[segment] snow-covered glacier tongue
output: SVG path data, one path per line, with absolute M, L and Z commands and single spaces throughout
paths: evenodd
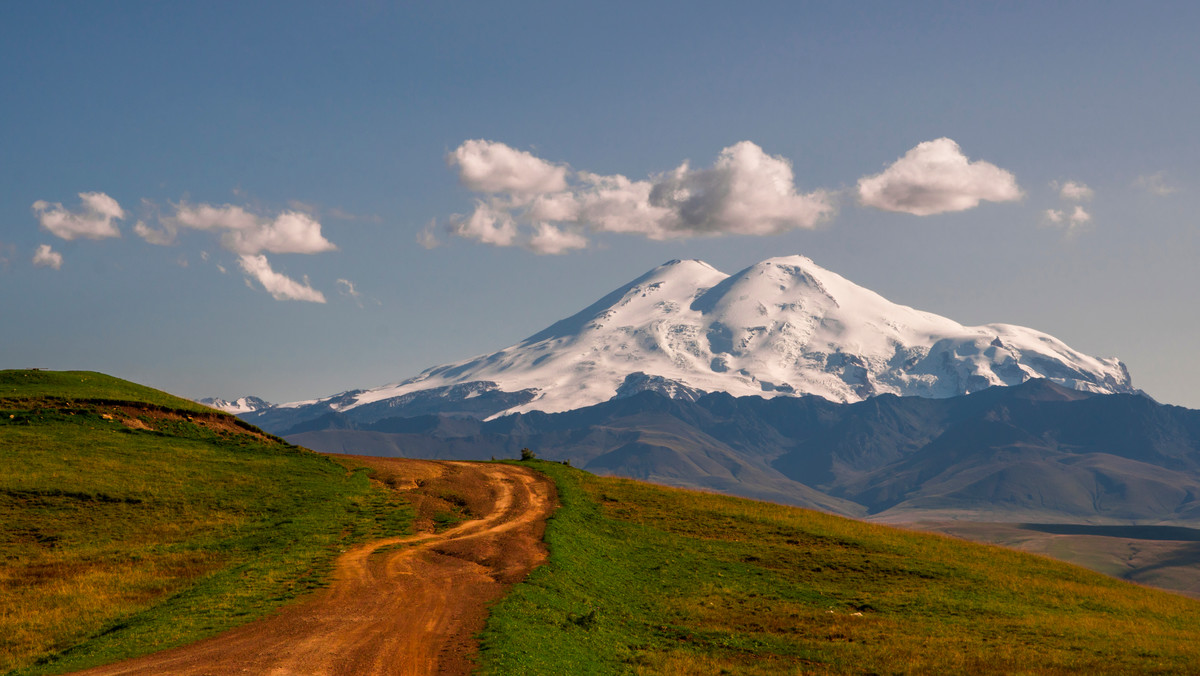
M 966 327 L 950 319 L 896 304 L 798 255 L 764 260 L 731 276 L 697 260 L 676 260 L 657 267 L 579 312 L 508 348 L 461 362 L 435 367 L 400 383 L 308 403 L 354 418 L 356 408 L 373 418 L 385 410 L 400 415 L 419 401 L 424 413 L 436 402 L 473 398 L 472 406 L 451 406 L 457 412 L 483 417 L 535 410 L 553 412 L 575 409 L 647 389 L 689 400 L 708 392 L 764 396 L 816 395 L 839 402 L 853 402 L 884 393 L 944 398 L 1041 377 L 1077 390 L 1101 393 L 1135 392 L 1124 364 L 1115 359 L 1100 359 L 1077 352 L 1051 335 L 1006 323 Z

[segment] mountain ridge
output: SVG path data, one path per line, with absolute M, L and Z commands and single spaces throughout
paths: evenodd
M 1163 405 L 1138 395 L 1081 393 L 1041 379 L 945 399 L 883 395 L 860 402 L 840 403 L 813 396 L 762 398 L 709 393 L 691 402 L 648 391 L 557 414 L 534 411 L 487 420 L 441 415 L 388 418 L 357 424 L 348 413 L 331 413 L 319 423 L 274 430 L 291 441 L 320 451 L 467 460 L 514 456 L 522 446 L 590 471 L 803 506 L 876 521 L 909 521 L 926 518 L 978 518 L 990 521 L 1125 524 L 1200 523 L 1200 411 Z
M 1034 378 L 1046 378 L 1070 388 L 1088 392 L 1135 393 L 1126 367 L 1116 358 L 1100 359 L 1077 352 L 1053 336 L 1025 327 L 998 323 L 973 326 L 892 302 L 798 255 L 767 259 L 730 276 L 697 260 L 675 260 L 654 268 L 576 313 L 505 349 L 458 362 L 437 366 L 398 383 L 321 398 L 246 411 L 251 422 L 277 428 L 283 419 L 314 418 L 328 412 L 348 413 L 363 420 L 410 412 L 449 411 L 484 418 L 531 411 L 561 412 L 648 390 L 690 399 L 713 392 L 770 397 L 812 394 L 834 401 L 853 402 L 884 394 L 948 398 L 998 385 L 1015 385 Z

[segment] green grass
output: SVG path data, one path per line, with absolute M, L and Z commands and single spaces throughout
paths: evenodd
M 1135 586 L 1048 559 L 781 506 L 594 476 L 555 463 L 526 462 L 554 477 L 562 505 L 547 527 L 550 560 L 496 605 L 482 638 L 482 672 L 491 674 L 1088 673 L 1188 673 L 1200 662 L 1200 602 Z M 391 493 L 372 487 L 365 470 L 304 451 L 185 400 L 95 373 L 0 372 L 0 657 L 0 674 L 61 673 L 186 643 L 254 619 L 324 583 L 336 554 L 356 541 L 408 532 L 414 512 Z M 444 529 L 467 517 L 465 498 L 439 486 L 434 525 Z
M 143 404 L 190 412 L 212 413 L 213 409 L 189 400 L 184 399 L 147 387 L 100 373 L 83 371 L 54 371 L 2 370 L 0 374 L 0 400 L 8 399 L 25 401 L 51 398 L 84 403 L 122 402 Z
M 1200 602 L 1139 587 L 1063 563 L 999 548 L 884 527 L 794 508 L 594 476 L 551 463 L 528 463 L 555 477 L 562 505 L 547 527 L 550 560 L 495 607 L 483 636 L 482 671 L 488 674 L 570 674 L 1007 673 L 1189 673 L 1200 663 Z
M 187 643 L 259 617 L 324 583 L 337 554 L 355 541 L 409 532 L 414 513 L 387 491 L 372 486 L 367 474 L 254 431 L 222 414 L 160 392 L 98 374 L 0 371 L 0 606 L 0 673 L 60 673 Z

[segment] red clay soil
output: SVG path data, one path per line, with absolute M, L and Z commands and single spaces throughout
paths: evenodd
M 91 675 L 125 674 L 160 675 L 270 674 L 274 675 L 467 674 L 473 669 L 477 645 L 473 638 L 482 628 L 487 616 L 486 606 L 545 559 L 546 552 L 541 541 L 546 520 L 556 504 L 553 482 L 541 474 L 513 465 L 438 462 L 358 457 L 353 462 L 369 466 L 391 486 L 453 488 L 455 498 L 478 517 L 438 534 L 428 533 L 376 541 L 350 550 L 339 558 L 331 586 L 298 605 L 290 606 L 269 617 L 192 645 L 82 672 Z

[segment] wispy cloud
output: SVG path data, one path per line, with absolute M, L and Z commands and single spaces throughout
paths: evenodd
M 428 250 L 436 248 L 442 244 L 436 233 L 438 227 L 436 219 L 432 219 L 427 225 L 417 233 L 416 240 L 419 245 Z
M 17 254 L 17 248 L 15 244 L 7 243 L 0 241 L 0 268 L 7 269 L 13 259 Z
M 480 194 L 471 213 L 451 215 L 443 227 L 452 235 L 498 246 L 523 246 L 535 252 L 553 254 L 584 248 L 589 245 L 588 234 L 602 232 L 634 234 L 658 240 L 734 234 L 765 235 L 801 228 L 812 228 L 835 211 L 831 193 L 820 189 L 803 195 L 796 190 L 791 164 L 782 157 L 769 155 L 749 140 L 724 148 L 710 168 L 694 169 L 686 161 L 672 171 L 635 181 L 619 174 L 603 175 L 556 164 L 498 142 L 470 139 L 449 155 L 448 161 L 464 186 Z M 432 228 L 427 228 L 417 237 L 424 247 L 437 245 Z
M 32 204 L 32 209 L 42 228 L 61 239 L 68 240 L 79 238 L 96 240 L 121 236 L 115 221 L 125 219 L 125 213 L 116 200 L 101 192 L 86 192 L 77 194 L 81 200 L 81 207 L 73 211 L 66 208 L 60 203 L 51 203 L 40 199 Z
M 349 280 L 342 278 L 335 280 L 340 294 L 354 301 L 359 308 L 363 308 L 361 294 L 357 289 L 355 284 Z
M 37 249 L 32 259 L 33 264 L 38 267 L 49 267 L 55 270 L 59 270 L 62 266 L 63 260 L 61 253 L 54 251 L 50 245 L 46 244 L 42 244 Z
M 1169 184 L 1165 176 L 1165 172 L 1160 171 L 1152 174 L 1140 176 L 1135 180 L 1133 185 L 1138 188 L 1158 196 L 1165 196 L 1170 194 L 1176 192 L 1177 188 Z
M 1051 187 L 1059 191 L 1060 197 L 1063 201 L 1076 202 L 1081 202 L 1091 200 L 1094 196 L 1094 191 L 1084 183 L 1075 181 L 1067 181 L 1061 184 L 1055 181 L 1051 183 Z
M 163 246 L 172 245 L 175 241 L 175 232 L 164 229 L 156 229 L 148 225 L 144 221 L 140 220 L 135 223 L 133 229 L 134 233 L 145 241 L 151 244 Z
M 1047 224 L 1058 226 L 1065 227 L 1068 233 L 1075 233 L 1091 222 L 1092 218 L 1091 214 L 1084 209 L 1081 205 L 1076 205 L 1071 209 L 1049 209 L 1044 212 L 1044 217 Z
M 981 201 L 1004 202 L 1019 200 L 1023 194 L 1012 173 L 982 160 L 970 161 L 956 142 L 948 138 L 940 138 L 919 144 L 878 174 L 863 177 L 858 182 L 858 197 L 862 204 L 883 210 L 923 216 L 966 210 L 978 206 Z
M 294 300 L 321 303 L 325 303 L 326 299 L 320 291 L 313 289 L 306 276 L 303 282 L 299 282 L 273 270 L 270 265 L 265 255 L 244 254 L 238 257 L 239 265 L 244 272 L 259 283 L 269 293 L 277 300 Z
M 341 293 L 352 298 L 358 298 L 360 294 L 356 289 L 352 281 L 340 278 L 335 281 L 339 287 Z
M 1043 212 L 1045 224 L 1061 227 L 1065 229 L 1068 235 L 1073 235 L 1085 229 L 1092 222 L 1092 215 L 1079 203 L 1093 199 L 1095 191 L 1085 184 L 1078 181 L 1069 180 L 1064 182 L 1050 181 L 1050 187 L 1058 192 L 1060 200 L 1065 203 L 1064 207 L 1057 209 L 1048 209 Z

